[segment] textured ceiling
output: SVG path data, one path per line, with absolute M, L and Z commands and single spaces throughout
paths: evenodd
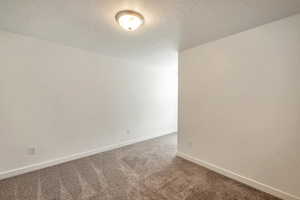
M 167 58 L 169 53 L 192 47 L 261 25 L 269 22 L 295 14 L 300 12 L 300 0 L 0 0 L 0 29 L 31 36 L 52 41 L 66 45 L 98 52 L 107 55 L 123 58 L 135 59 L 142 58 L 160 59 Z M 114 20 L 114 16 L 116 12 L 124 9 L 131 9 L 141 12 L 145 17 L 146 23 L 142 28 L 135 32 L 127 32 L 122 30 Z

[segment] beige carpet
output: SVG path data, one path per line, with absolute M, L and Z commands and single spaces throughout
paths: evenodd
M 204 168 L 191 163 L 182 159 L 175 157 L 176 149 L 176 135 L 172 134 L 167 136 L 104 153 L 99 154 L 53 167 L 48 168 L 31 173 L 0 181 L 0 200 L 222 200 L 274 200 L 278 199 L 271 196 L 224 177 Z

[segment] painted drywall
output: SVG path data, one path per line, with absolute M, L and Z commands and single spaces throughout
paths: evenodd
M 300 197 L 300 92 L 300 14 L 244 32 L 179 53 L 179 152 L 193 158 L 253 180 L 289 194 L 292 200 L 292 195 Z
M 177 51 L 170 52 L 169 63 L 164 61 L 162 65 L 157 64 L 153 65 L 149 62 L 142 64 L 142 60 L 137 61 L 121 60 L 86 51 L 32 38 L 5 32 L 0 32 L 0 166 L 0 173 L 4 174 L 8 171 L 57 159 L 80 153 L 126 143 L 126 141 L 137 141 L 141 138 L 149 138 L 177 131 Z M 36 148 L 36 155 L 28 155 L 30 146 Z

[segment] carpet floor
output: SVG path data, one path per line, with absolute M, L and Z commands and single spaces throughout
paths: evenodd
M 0 181 L 0 200 L 278 200 L 277 198 L 249 187 L 180 158 L 176 157 L 176 134 L 166 136 L 103 153 L 37 171 Z

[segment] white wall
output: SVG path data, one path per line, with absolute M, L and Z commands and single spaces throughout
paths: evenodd
M 291 17 L 194 48 L 183 51 L 179 56 L 179 88 L 180 93 L 179 108 L 179 152 L 196 161 L 208 164 L 207 166 L 223 169 L 224 174 L 230 174 L 236 178 L 240 175 L 257 181 L 268 186 L 278 189 L 277 193 L 283 197 L 293 199 L 292 195 L 296 196 L 300 197 L 300 15 Z M 259 186 L 252 180 L 253 185 Z M 282 191 L 291 194 L 283 194 Z
M 164 66 L 154 66 L 149 63 L 145 63 L 120 60 L 85 51 L 31 38 L 0 31 L 0 176 L 5 177 L 8 171 L 72 155 L 121 143 L 135 139 L 149 138 L 177 131 L 177 52 L 170 52 L 169 64 L 164 62 Z M 35 156 L 27 155 L 27 147 L 36 147 L 38 152 Z M 125 133 L 128 128 L 131 134 Z

